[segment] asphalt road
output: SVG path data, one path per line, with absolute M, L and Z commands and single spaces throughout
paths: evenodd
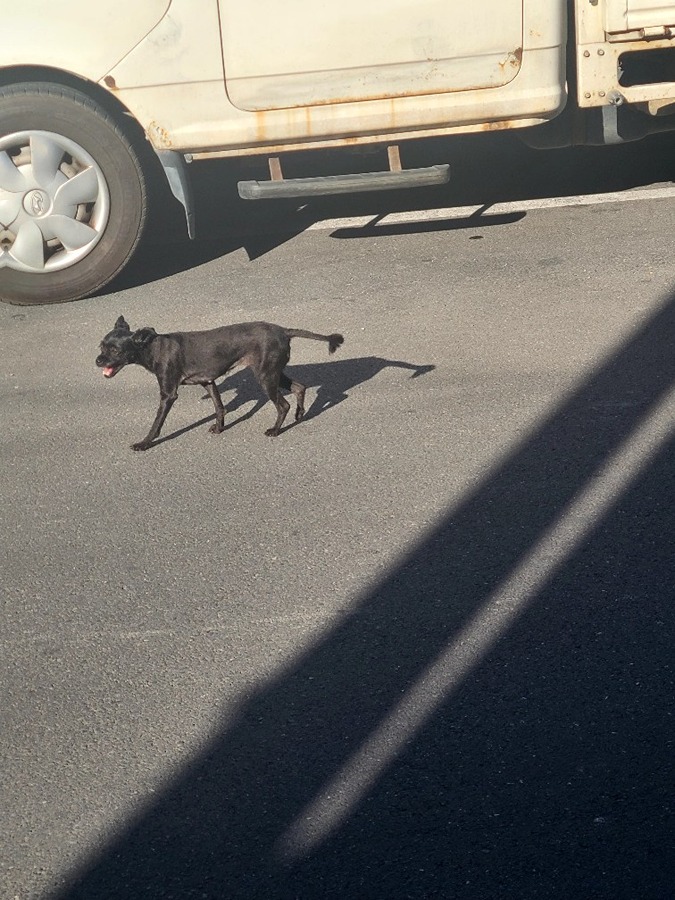
M 675 395 L 674 198 L 643 193 L 672 185 L 672 138 L 631 147 L 537 155 L 497 141 L 459 144 L 451 188 L 432 193 L 316 201 L 304 208 L 237 205 L 213 166 L 197 176 L 204 237 L 195 245 L 155 243 L 106 295 L 67 305 L 29 309 L 0 305 L 3 518 L 1 887 L 2 900 L 132 898 L 387 898 L 588 898 L 666 900 L 673 896 L 673 430 Z M 139 368 L 106 381 L 94 365 L 98 341 L 121 313 L 133 324 L 167 331 L 255 319 L 345 335 L 345 346 L 330 358 L 323 344 L 295 339 L 290 371 L 308 386 L 308 419 L 272 441 L 262 434 L 275 418 L 250 377 L 237 371 L 220 385 L 230 425 L 220 437 L 207 433 L 213 406 L 198 387 L 183 387 L 158 444 L 144 454 L 129 449 L 146 432 L 157 406 L 157 384 Z M 629 190 L 622 202 L 489 211 L 497 202 Z M 482 213 L 433 214 L 440 208 L 474 203 Z M 235 220 L 226 228 L 218 214 L 227 203 Z

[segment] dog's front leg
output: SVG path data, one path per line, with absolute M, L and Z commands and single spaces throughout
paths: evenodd
M 141 441 L 131 445 L 132 449 L 136 451 L 143 451 L 148 449 L 159 434 L 162 426 L 172 406 L 177 398 L 177 391 L 170 393 L 166 393 L 162 390 L 160 398 L 160 404 L 154 421 L 146 437 Z

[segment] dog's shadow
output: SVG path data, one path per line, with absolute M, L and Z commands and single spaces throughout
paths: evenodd
M 303 423 L 316 417 L 347 399 L 350 390 L 369 380 L 388 367 L 412 371 L 411 378 L 416 378 L 435 370 L 435 365 L 417 365 L 403 361 L 389 360 L 373 356 L 302 365 L 289 365 L 285 371 L 294 379 L 302 383 L 310 390 L 317 388 L 316 394 L 305 414 Z M 234 391 L 234 395 L 225 405 L 226 414 L 232 414 L 253 401 L 253 406 L 237 418 L 225 422 L 225 431 L 252 417 L 270 401 L 253 376 L 249 369 L 241 369 L 226 377 L 218 386 L 219 393 L 223 394 Z M 174 439 L 191 430 L 214 420 L 216 415 L 210 415 L 157 440 L 155 444 Z M 297 423 L 291 422 L 282 431 L 288 430 Z M 211 401 L 206 393 L 201 399 Z M 288 418 L 294 416 L 292 407 Z

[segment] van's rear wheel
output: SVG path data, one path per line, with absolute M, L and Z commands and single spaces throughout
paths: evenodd
M 97 291 L 119 273 L 131 257 L 141 237 L 146 219 L 147 193 L 140 161 L 128 137 L 104 109 L 76 89 L 41 83 L 28 83 L 0 89 L 0 298 L 19 305 L 45 304 L 74 300 Z

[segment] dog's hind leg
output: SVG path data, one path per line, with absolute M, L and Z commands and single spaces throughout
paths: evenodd
M 278 436 L 289 409 L 290 405 L 280 392 L 279 385 L 279 378 L 276 374 L 261 372 L 256 372 L 256 377 L 270 399 L 275 404 L 277 411 L 277 418 L 275 424 L 264 432 L 266 436 Z
M 304 400 L 306 387 L 302 384 L 289 378 L 283 371 L 280 377 L 280 387 L 293 393 L 296 399 L 296 404 L 295 422 L 301 421 L 305 413 Z
M 224 429 L 224 419 L 225 411 L 220 394 L 214 382 L 204 384 L 214 404 L 215 410 L 216 422 L 209 427 L 209 433 L 220 434 Z
M 264 431 L 266 436 L 278 436 L 281 430 L 283 423 L 290 408 L 290 405 L 277 389 L 276 396 L 274 396 L 273 392 L 269 392 L 270 399 L 274 402 L 277 409 L 277 418 L 274 426 Z
M 250 367 L 259 384 L 275 405 L 277 410 L 277 418 L 274 425 L 263 433 L 267 436 L 274 437 L 279 435 L 284 421 L 290 408 L 290 404 L 281 393 L 280 386 L 290 381 L 283 373 L 284 367 L 288 363 L 290 355 L 290 341 L 284 346 L 268 347 L 260 357 L 247 360 Z

